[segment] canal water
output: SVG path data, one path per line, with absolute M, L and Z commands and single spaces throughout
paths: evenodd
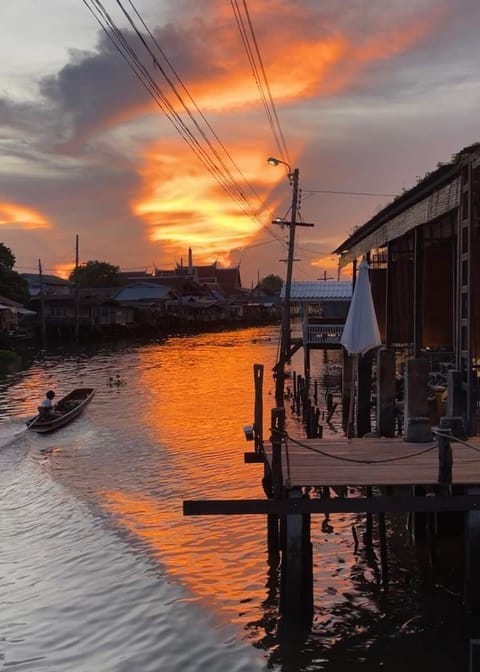
M 449 577 L 450 563 L 440 577 L 426 571 L 406 533 L 404 519 L 388 520 L 390 588 L 382 589 L 378 548 L 363 545 L 364 517 L 351 515 L 313 516 L 315 610 L 312 628 L 288 629 L 278 616 L 279 567 L 269 563 L 266 545 L 266 521 L 261 517 L 182 517 L 182 502 L 190 498 L 262 498 L 262 465 L 244 465 L 242 454 L 253 446 L 245 441 L 243 426 L 253 422 L 253 363 L 265 364 L 265 433 L 274 399 L 271 372 L 278 351 L 278 329 L 264 328 L 170 339 L 163 343 L 107 349 L 90 354 L 62 354 L 40 358 L 27 370 L 0 381 L 0 668 L 33 672 L 252 672 L 256 670 L 281 670 L 285 672 L 378 670 L 418 672 L 468 670 L 467 641 L 462 617 L 461 590 Z M 42 436 L 25 430 L 25 420 L 33 415 L 46 390 L 53 388 L 59 397 L 80 386 L 96 388 L 95 398 L 80 419 L 54 434 Z M 337 355 L 317 352 L 312 359 L 312 373 L 320 378 L 335 365 Z M 339 409 L 325 433 L 341 432 Z M 289 417 L 289 427 L 301 432 L 297 419 Z

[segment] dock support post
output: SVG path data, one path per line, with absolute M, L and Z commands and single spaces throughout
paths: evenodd
M 377 406 L 377 432 L 378 436 L 391 437 L 395 436 L 395 401 L 396 391 L 395 368 L 395 355 L 393 350 L 389 349 L 379 349 L 377 357 L 377 380 L 376 384 Z
M 272 432 L 271 436 L 272 446 L 272 470 L 273 492 L 273 497 L 280 497 L 281 495 L 283 484 L 281 453 L 282 442 L 285 425 L 285 408 L 273 408 L 271 415 L 271 422 Z
M 358 394 L 357 417 L 357 433 L 360 438 L 371 431 L 371 402 L 372 380 L 372 352 L 368 352 L 358 358 Z
M 347 351 L 343 348 L 342 357 L 342 426 L 345 433 L 348 433 L 348 420 L 351 396 L 353 392 L 351 383 L 352 381 L 352 374 L 353 358 L 348 355 Z
M 480 511 L 476 510 L 471 510 L 466 513 L 465 521 L 465 590 L 464 599 L 466 610 L 470 623 L 470 639 L 480 639 L 480 576 L 477 569 L 480 565 Z M 470 495 L 480 495 L 480 488 L 477 484 L 465 487 L 465 494 Z
M 254 426 L 255 452 L 263 452 L 263 386 L 264 366 L 260 364 L 254 364 L 254 382 L 255 394 L 254 417 Z
M 282 612 L 287 620 L 298 623 L 310 623 L 313 616 L 313 571 L 312 548 L 310 536 L 310 514 L 287 514 L 284 522 L 285 536 L 282 558 L 280 607 Z M 288 491 L 288 498 L 299 498 L 303 496 L 300 489 L 292 489 Z
M 439 461 L 438 470 L 438 481 L 443 487 L 452 483 L 452 462 L 453 462 L 451 445 L 452 429 L 446 427 L 442 429 L 442 433 L 437 435 L 438 449 L 438 457 Z
M 427 360 L 421 359 L 412 359 L 406 360 L 405 385 L 405 430 L 408 431 L 408 420 L 411 418 L 429 417 L 429 412 L 427 399 L 428 395 L 428 364 Z
M 310 380 L 310 348 L 308 345 L 304 344 L 304 375 L 306 379 L 308 384 Z
M 373 519 L 371 513 L 367 512 L 366 514 L 366 518 L 365 535 L 364 540 L 366 545 L 371 547 L 373 544 Z M 372 486 L 366 486 L 366 497 L 372 497 Z
M 438 478 L 439 484 L 439 491 L 443 494 L 453 494 L 462 486 L 451 486 L 452 476 L 453 457 L 451 445 L 452 438 L 457 438 L 463 440 L 467 440 L 462 416 L 444 416 L 440 418 L 439 433 L 437 437 L 438 445 L 439 469 Z M 437 537 L 446 536 L 453 534 L 463 534 L 464 526 L 464 515 L 462 512 L 444 511 L 435 514 L 436 522 L 436 531 Z
M 267 517 L 267 543 L 268 557 L 271 563 L 276 564 L 278 563 L 280 550 L 279 535 L 279 516 L 275 514 L 269 514 Z
M 415 542 L 424 541 L 427 535 L 427 521 L 425 513 L 416 512 L 409 514 L 408 521 L 408 527 L 411 535 Z M 425 496 L 426 492 L 424 486 L 415 485 L 413 488 L 413 496 Z
M 268 493 L 268 497 L 278 498 L 282 497 L 283 479 L 281 459 L 282 433 L 285 426 L 285 408 L 273 408 L 271 414 L 272 468 L 266 473 L 264 479 L 271 487 Z M 268 553 L 270 560 L 274 560 L 279 557 L 280 541 L 280 517 L 274 513 L 267 516 L 267 543 Z M 267 463 L 265 463 L 265 468 L 267 472 Z
M 379 538 L 380 552 L 381 568 L 382 584 L 385 589 L 387 589 L 389 584 L 388 559 L 387 548 L 387 540 L 386 529 L 385 512 L 378 512 L 378 524 Z
M 466 394 L 462 386 L 462 379 L 461 372 L 456 370 L 449 370 L 447 374 L 447 388 L 448 392 L 447 401 L 447 416 L 455 417 L 456 416 L 462 416 L 465 422 L 467 403 Z

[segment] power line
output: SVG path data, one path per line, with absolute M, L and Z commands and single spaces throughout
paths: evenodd
M 171 62 L 153 34 L 152 33 L 134 5 L 133 0 L 127 0 L 147 33 L 172 72 L 175 78 L 178 82 L 199 115 L 232 164 L 254 195 L 260 201 L 260 197 L 254 188 L 249 183 L 245 176 L 237 164 L 231 156 L 226 147 L 217 134 L 195 101 L 184 83 L 174 68 Z
M 379 193 L 365 192 L 341 191 L 331 190 L 320 190 L 306 189 L 302 189 L 302 194 L 307 194 L 322 193 L 331 194 L 350 195 L 373 196 L 377 196 L 394 197 L 396 194 Z
M 258 218 L 258 210 L 254 208 L 243 189 L 237 182 L 222 157 L 221 151 L 242 177 L 246 187 L 260 200 L 255 191 L 244 177 L 225 147 L 206 120 L 183 83 L 166 57 L 155 39 L 131 1 L 129 3 L 157 49 L 201 117 L 220 148 L 221 152 L 213 144 L 187 104 L 151 47 L 120 0 L 115 0 L 150 58 L 155 68 L 161 73 L 177 100 L 192 122 L 193 128 L 188 127 L 135 51 L 106 9 L 101 0 L 82 0 L 130 68 L 177 131 L 214 178 L 237 204 L 243 212 L 275 238 L 276 234 Z
M 244 47 L 251 67 L 254 78 L 261 97 L 269 124 L 282 159 L 290 163 L 289 158 L 288 151 L 271 91 L 253 25 L 248 8 L 246 0 L 242 0 L 243 7 L 248 25 L 248 32 L 245 25 L 239 5 L 237 0 L 231 0 L 231 4 Z M 250 44 L 249 32 L 253 45 Z
M 316 250 L 306 246 L 305 245 L 297 244 L 296 248 L 301 251 L 312 256 L 332 256 L 332 252 L 330 251 L 328 252 L 324 250 Z

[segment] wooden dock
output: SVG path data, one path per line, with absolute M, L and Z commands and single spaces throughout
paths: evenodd
M 438 440 L 425 443 L 407 442 L 400 438 L 358 438 L 338 440 L 308 439 L 283 436 L 281 443 L 265 445 L 263 453 L 245 453 L 245 462 L 263 462 L 272 491 L 266 499 L 234 500 L 211 499 L 184 502 L 184 514 L 189 515 L 276 515 L 346 512 L 409 512 L 480 511 L 480 437 L 470 437 L 466 444 L 448 440 L 447 447 L 451 454 L 450 465 L 445 469 L 445 456 L 441 454 Z M 335 497 L 323 497 L 322 489 L 341 488 Z M 314 489 L 307 496 L 291 496 L 295 491 L 299 493 Z M 348 492 L 349 487 L 354 489 L 353 495 Z M 424 496 L 429 492 L 436 497 Z M 360 494 L 366 487 L 367 494 Z M 457 490 L 453 495 L 452 486 Z
M 438 485 L 439 460 L 437 443 L 409 443 L 400 438 L 360 438 L 337 440 L 295 438 L 286 440 L 282 447 L 281 455 L 283 480 L 290 487 L 321 486 L 387 486 L 410 485 L 433 486 Z M 480 437 L 468 438 L 469 447 L 457 442 L 452 443 L 453 464 L 452 469 L 452 485 L 480 484 Z M 265 445 L 265 457 L 272 468 L 272 445 Z
M 272 409 L 269 441 L 263 442 L 263 420 L 260 388 L 263 375 L 259 366 L 255 373 L 255 423 L 244 428 L 246 441 L 254 441 L 252 451 L 244 453 L 244 462 L 262 465 L 262 483 L 265 497 L 257 499 L 206 499 L 183 501 L 184 515 L 263 515 L 266 519 L 266 539 L 269 560 L 280 565 L 279 602 L 280 613 L 288 621 L 310 623 L 313 617 L 314 548 L 311 538 L 311 516 L 321 514 L 327 521 L 330 514 L 341 513 L 364 514 L 363 544 L 371 549 L 376 543 L 380 560 L 382 587 L 387 590 L 389 582 L 389 558 L 386 514 L 395 513 L 407 514 L 408 527 L 413 543 L 425 545 L 427 561 L 434 564 L 439 540 L 451 532 L 464 551 L 465 610 L 472 627 L 471 643 L 480 642 L 480 580 L 477 569 L 480 561 L 480 437 L 462 438 L 465 434 L 457 416 L 442 416 L 433 441 L 422 441 L 432 435 L 427 418 L 413 416 L 416 441 L 407 441 L 401 437 L 383 438 L 375 437 L 321 439 L 290 435 L 284 407 Z M 359 540 L 355 533 L 353 543 L 358 544 Z

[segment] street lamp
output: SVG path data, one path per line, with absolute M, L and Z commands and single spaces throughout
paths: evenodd
M 272 157 L 267 158 L 267 163 L 273 166 L 277 166 L 281 164 L 286 166 L 288 170 L 288 176 L 290 180 L 292 180 L 294 171 L 292 171 L 291 166 L 286 162 L 282 160 Z
M 283 305 L 281 335 L 279 358 L 275 368 L 276 372 L 276 403 L 278 407 L 284 407 L 284 401 L 285 365 L 290 358 L 290 302 L 294 255 L 295 233 L 297 221 L 298 193 L 299 171 L 296 167 L 293 172 L 289 164 L 284 161 L 271 157 L 266 160 L 271 165 L 277 166 L 281 164 L 285 165 L 288 170 L 288 175 L 292 189 L 291 221 L 285 223 L 290 226 L 290 232 L 289 239 L 284 301 Z

